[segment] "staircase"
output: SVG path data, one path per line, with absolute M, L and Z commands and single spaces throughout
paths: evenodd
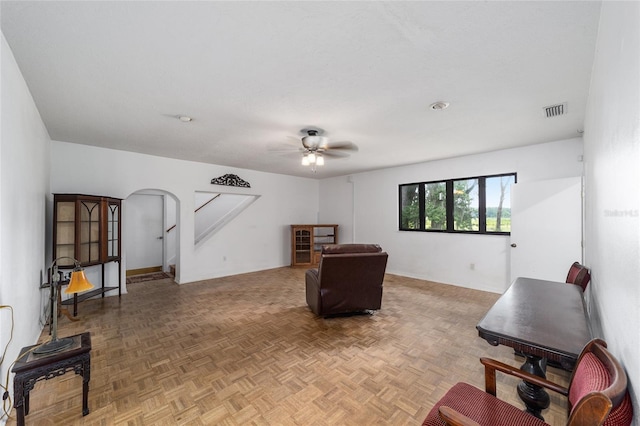
M 200 206 L 194 210 L 194 245 L 197 245 L 205 241 L 225 226 L 260 197 L 259 195 L 226 194 L 222 193 L 195 192 L 195 205 Z M 171 234 L 176 226 L 175 224 L 166 230 L 167 246 L 167 251 L 166 256 L 167 262 L 175 262 L 176 257 L 177 243 L 174 238 L 175 234 Z M 175 264 L 171 266 L 171 272 L 175 277 Z

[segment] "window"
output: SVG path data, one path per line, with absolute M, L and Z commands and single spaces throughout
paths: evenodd
M 484 234 L 509 234 L 511 229 L 510 192 L 510 185 L 516 182 L 516 173 L 486 176 L 431 182 L 412 183 L 399 185 L 400 230 L 477 233 Z
M 473 179 L 457 180 L 453 181 L 453 229 L 456 231 L 479 231 L 479 206 L 478 185 L 479 179 Z
M 511 229 L 510 185 L 515 183 L 515 175 L 501 175 L 503 176 L 488 177 L 485 179 L 486 209 L 486 232 L 509 233 Z
M 419 196 L 419 185 L 416 184 L 412 185 L 400 185 L 400 205 L 401 212 L 400 214 L 401 220 L 400 229 L 415 230 L 420 229 Z
M 425 229 L 430 230 L 446 230 L 447 226 L 446 203 L 446 184 L 442 182 L 424 184 L 425 188 Z

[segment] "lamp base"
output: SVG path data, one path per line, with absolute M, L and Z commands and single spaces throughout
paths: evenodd
M 40 346 L 32 352 L 36 354 L 46 354 L 56 352 L 65 349 L 73 344 L 73 338 L 63 338 L 59 339 L 53 340 Z

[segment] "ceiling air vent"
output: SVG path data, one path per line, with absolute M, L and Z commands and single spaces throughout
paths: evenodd
M 548 118 L 554 117 L 566 114 L 568 112 L 567 109 L 567 102 L 559 104 L 544 107 L 545 116 Z

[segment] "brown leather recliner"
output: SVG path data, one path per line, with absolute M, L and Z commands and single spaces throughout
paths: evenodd
M 376 310 L 380 309 L 381 303 L 384 277 L 388 255 L 378 244 L 336 244 L 334 245 L 323 245 L 318 269 L 310 269 L 306 271 L 306 302 L 314 313 L 321 316 Z

